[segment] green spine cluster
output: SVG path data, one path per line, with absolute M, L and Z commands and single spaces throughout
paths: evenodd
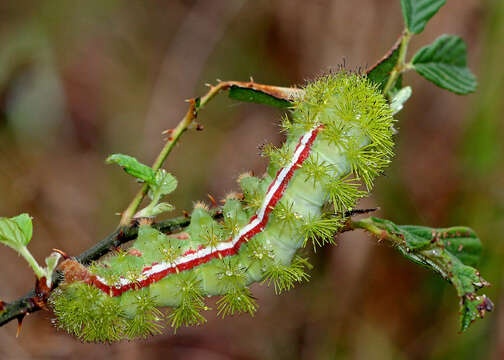
M 131 246 L 142 256 L 136 256 L 131 250 L 107 257 L 92 265 L 90 271 L 113 283 L 121 276 L 131 279 L 139 279 L 143 268 L 155 262 L 171 262 L 189 250 L 195 250 L 202 246 L 214 248 L 220 242 L 229 240 L 247 223 L 261 205 L 266 191 L 280 169 L 288 163 L 301 136 L 311 129 L 324 125 L 311 148 L 310 156 L 294 174 L 281 200 L 274 209 L 264 230 L 242 245 L 239 254 L 213 260 L 192 269 L 169 275 L 146 288 L 128 291 L 117 297 L 111 297 L 93 286 L 78 282 L 63 285 L 50 297 L 59 326 L 85 341 L 111 342 L 125 338 L 130 339 L 159 333 L 164 324 L 170 324 L 175 330 L 182 325 L 197 325 L 206 321 L 201 312 L 208 309 L 203 301 L 206 296 L 221 295 L 217 303 L 217 311 L 222 317 L 246 312 L 253 315 L 258 306 L 248 287 L 251 283 L 260 282 L 273 286 L 277 294 L 290 289 L 297 283 L 308 279 L 305 269 L 310 268 L 310 264 L 296 252 L 310 242 L 314 248 L 333 241 L 334 234 L 342 227 L 344 212 L 355 206 L 355 202 L 372 188 L 374 179 L 389 162 L 392 152 L 393 119 L 388 104 L 378 89 L 365 77 L 355 73 L 341 72 L 323 77 L 305 87 L 305 96 L 293 104 L 291 119 L 285 118 L 281 124 L 288 137 L 282 148 L 265 147 L 263 153 L 271 159 L 263 179 L 244 174 L 239 180 L 244 198 L 228 197 L 222 209 L 223 220 L 215 220 L 204 206 L 197 205 L 192 213 L 190 225 L 183 236 L 167 236 L 147 225 L 140 226 L 138 237 Z M 163 306 L 174 307 L 167 320 L 157 308 Z

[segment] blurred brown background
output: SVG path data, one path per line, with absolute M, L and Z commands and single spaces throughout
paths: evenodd
M 150 164 L 162 145 L 161 131 L 174 126 L 186 110 L 184 99 L 203 93 L 205 83 L 226 80 L 247 80 L 252 75 L 257 82 L 287 86 L 301 83 L 345 61 L 349 69 L 371 65 L 393 44 L 403 27 L 399 0 L 207 0 L 123 1 L 116 0 L 54 1 L 2 0 L 0 4 L 0 214 L 5 217 L 28 211 L 34 218 L 35 234 L 30 249 L 40 261 L 55 247 L 76 255 L 112 231 L 120 218 L 113 214 L 123 210 L 139 186 L 116 167 L 103 164 L 108 153 L 129 153 Z M 427 271 L 403 259 L 396 251 L 359 232 L 341 235 L 337 247 L 324 248 L 313 257 L 312 281 L 280 297 L 263 285 L 252 288 L 261 308 L 253 320 L 245 315 L 221 320 L 209 311 L 207 325 L 164 334 L 142 342 L 107 345 L 82 344 L 51 326 L 49 312 L 40 312 L 27 317 L 19 340 L 15 338 L 15 322 L 0 328 L 0 359 L 9 359 L 261 359 L 504 359 L 503 265 L 504 245 L 504 164 L 502 160 L 504 72 L 504 1 L 451 0 L 412 43 L 412 52 L 443 33 L 459 34 L 468 42 L 470 66 L 481 81 L 477 93 L 463 98 L 437 88 L 411 72 L 404 80 L 413 87 L 413 96 L 400 115 L 397 155 L 386 175 L 379 180 L 374 194 L 360 206 L 382 206 L 381 215 L 398 222 L 438 226 L 461 224 L 472 226 L 483 239 L 485 253 L 479 270 L 494 286 L 487 291 L 496 304 L 496 311 L 462 335 L 458 335 L 458 300 L 452 287 Z M 221 95 L 199 114 L 206 131 L 187 133 L 165 165 L 181 182 L 172 200 L 179 213 L 210 192 L 217 198 L 236 188 L 235 177 L 249 168 L 260 174 L 266 165 L 258 155 L 257 145 L 266 141 L 281 142 L 276 124 L 280 112 L 263 106 L 235 103 Z M 0 298 L 9 301 L 23 294 L 32 286 L 33 276 L 23 260 L 6 247 L 0 247 Z

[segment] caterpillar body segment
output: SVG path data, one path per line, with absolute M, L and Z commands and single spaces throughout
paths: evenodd
M 384 97 L 368 79 L 357 74 L 343 72 L 323 77 L 306 87 L 304 97 L 293 105 L 292 121 L 284 121 L 283 127 L 288 137 L 282 148 L 266 147 L 263 152 L 271 159 L 266 174 L 261 178 L 245 175 L 238 180 L 244 197 L 229 197 L 223 207 L 223 220 L 216 221 L 203 206 L 196 206 L 191 216 L 190 226 L 182 233 L 167 236 L 146 224 L 140 225 L 138 236 L 129 249 L 103 259 L 87 269 L 75 265 L 63 267 L 66 281 L 53 294 L 51 301 L 59 326 L 85 341 L 100 341 L 107 342 L 157 334 L 167 322 L 176 329 L 182 325 L 195 325 L 205 321 L 200 312 L 208 309 L 203 301 L 206 296 L 222 295 L 217 304 L 217 312 L 223 316 L 243 312 L 254 313 L 257 305 L 247 286 L 257 281 L 274 286 L 276 292 L 284 291 L 308 277 L 304 270 L 309 264 L 295 253 L 309 242 L 315 246 L 330 242 L 342 223 L 341 213 L 353 207 L 357 199 L 367 194 L 375 178 L 388 163 L 392 152 L 392 115 Z M 172 306 L 173 310 L 165 320 L 157 307 Z M 335 206 L 331 216 L 323 212 L 328 201 Z M 359 179 L 363 181 L 367 191 L 362 190 Z

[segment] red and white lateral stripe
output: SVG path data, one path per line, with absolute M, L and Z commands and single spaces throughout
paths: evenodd
M 300 138 L 292 158 L 288 165 L 278 171 L 274 180 L 269 187 L 260 209 L 250 220 L 248 224 L 241 229 L 235 237 L 225 242 L 220 242 L 215 248 L 205 247 L 187 252 L 172 263 L 163 262 L 144 268 L 139 278 L 135 280 L 131 280 L 121 277 L 118 283 L 109 285 L 104 279 L 98 276 L 92 277 L 91 284 L 112 296 L 118 296 L 131 289 L 138 289 L 149 285 L 160 280 L 169 274 L 187 270 L 216 258 L 221 258 L 237 254 L 241 245 L 257 234 L 263 231 L 268 222 L 269 216 L 282 196 L 288 184 L 294 173 L 309 156 L 312 145 L 323 125 L 319 125 L 306 133 Z

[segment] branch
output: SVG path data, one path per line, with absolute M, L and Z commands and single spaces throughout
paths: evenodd
M 129 226 L 122 226 L 102 240 L 76 257 L 78 261 L 85 265 L 89 265 L 93 261 L 97 260 L 106 254 L 123 244 L 136 238 L 138 233 L 138 229 L 137 222 Z M 10 303 L 0 301 L 0 327 L 15 319 L 21 324 L 24 317 L 29 314 L 43 309 L 43 304 L 39 301 L 44 295 L 39 293 L 34 289 L 22 297 Z M 163 221 L 152 225 L 153 227 L 166 234 L 170 234 L 180 231 L 190 225 L 190 217 L 184 216 Z M 358 222 L 353 222 L 349 219 L 347 226 L 339 232 L 351 231 L 360 228 L 365 228 Z M 60 279 L 56 273 L 53 278 L 53 290 L 59 285 Z M 216 219 L 223 217 L 221 212 L 217 207 L 213 216 Z M 358 213 L 374 211 L 376 209 L 367 209 L 365 210 L 359 210 Z M 355 214 L 346 214 L 347 217 Z
M 99 258 L 112 250 L 125 243 L 136 238 L 138 230 L 137 223 L 127 227 L 121 227 L 105 238 L 75 258 L 80 262 L 86 265 Z M 18 319 L 20 323 L 27 314 L 35 312 L 42 309 L 44 305 L 40 300 L 47 294 L 43 294 L 34 289 L 24 296 L 11 303 L 0 302 L 0 327 L 14 319 Z M 153 227 L 167 234 L 176 232 L 188 226 L 190 222 L 190 217 L 178 217 L 154 224 Z M 56 273 L 53 278 L 53 289 L 57 287 L 60 279 Z

